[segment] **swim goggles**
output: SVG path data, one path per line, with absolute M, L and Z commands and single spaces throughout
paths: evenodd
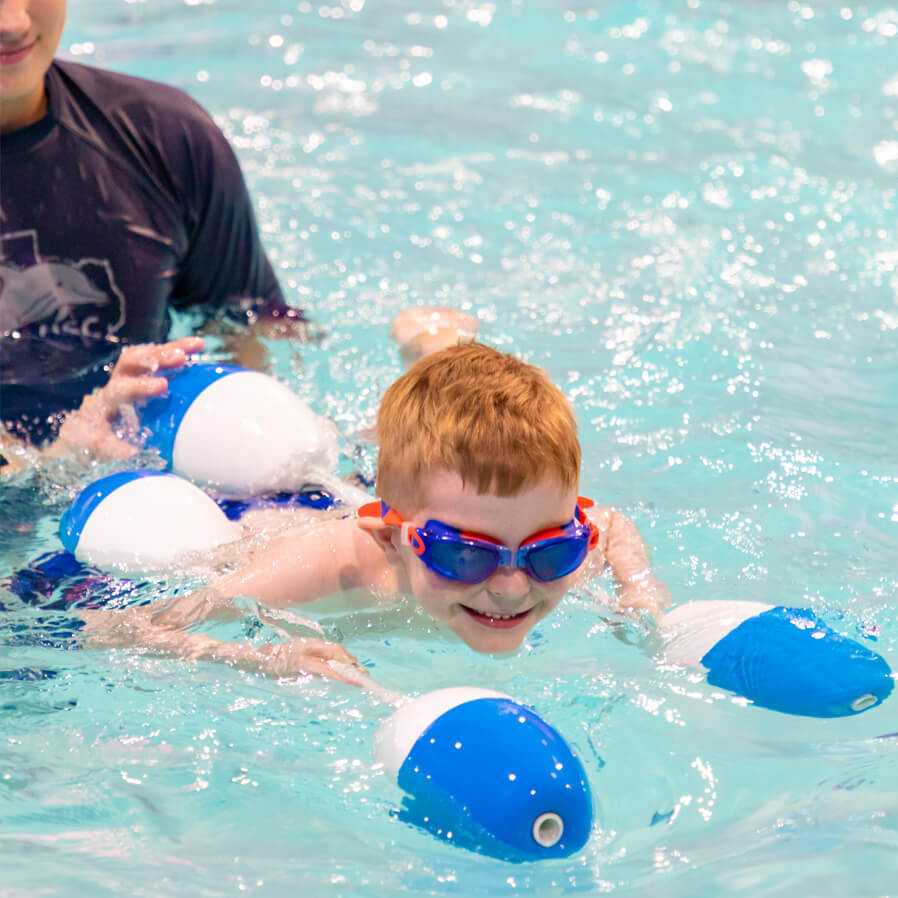
M 485 535 L 465 532 L 436 520 L 430 519 L 421 528 L 407 521 L 381 500 L 361 506 L 358 512 L 360 517 L 380 517 L 386 524 L 400 527 L 402 545 L 408 545 L 429 569 L 448 579 L 469 584 L 479 583 L 491 577 L 499 567 L 522 568 L 532 579 L 542 582 L 557 580 L 580 567 L 588 554 L 598 543 L 599 530 L 580 509 L 592 507 L 593 501 L 579 496 L 572 520 L 563 526 L 546 529 L 527 538 L 515 552 L 497 541 Z

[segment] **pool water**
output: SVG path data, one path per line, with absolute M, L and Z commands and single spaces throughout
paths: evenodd
M 727 598 L 806 606 L 898 666 L 898 426 L 898 187 L 898 14 L 891 5 L 687 0 L 599 3 L 332 0 L 284 3 L 85 0 L 71 5 L 62 47 L 70 58 L 175 83 L 203 102 L 232 140 L 249 181 L 267 246 L 291 301 L 306 308 L 327 333 L 320 345 L 270 347 L 272 369 L 340 427 L 345 439 L 341 471 L 373 474 L 375 451 L 364 438 L 383 390 L 401 370 L 388 323 L 409 304 L 443 303 L 478 315 L 482 338 L 546 368 L 576 406 L 584 450 L 583 493 L 627 510 L 644 533 L 675 602 Z M 371 760 L 372 734 L 390 708 L 351 688 L 319 681 L 280 683 L 221 667 L 115 652 L 66 651 L 66 615 L 1 596 L 4 669 L 33 668 L 33 680 L 0 679 L 0 896 L 449 895 L 898 896 L 898 698 L 853 719 L 813 720 L 766 712 L 707 685 L 698 674 L 659 665 L 647 626 L 596 610 L 596 586 L 573 593 L 513 658 L 482 658 L 435 630 L 409 605 L 385 613 L 315 614 L 328 637 L 341 639 L 387 687 L 414 694 L 451 685 L 481 685 L 506 691 L 547 717 L 579 750 L 597 801 L 597 825 L 587 848 L 568 860 L 514 866 L 457 850 L 392 818 L 401 795 Z M 57 544 L 54 525 L 72 494 L 99 472 L 58 465 L 39 467 L 2 486 L 3 576 Z M 187 574 L 178 581 L 138 583 L 137 596 L 150 598 L 197 585 Z M 249 608 L 230 636 L 265 638 L 267 625 Z M 34 638 L 56 626 L 56 640 Z

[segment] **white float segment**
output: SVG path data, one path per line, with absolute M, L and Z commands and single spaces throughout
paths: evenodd
M 449 710 L 467 702 L 485 698 L 511 698 L 506 694 L 495 691 L 473 687 L 451 687 L 427 693 L 404 704 L 380 725 L 374 737 L 374 756 L 384 767 L 393 780 L 397 780 L 399 771 L 413 747 L 422 734 L 432 723 Z
M 99 503 L 84 525 L 74 554 L 78 560 L 101 567 L 113 567 L 126 573 L 169 567 L 187 553 L 210 550 L 239 537 L 240 527 L 228 520 L 213 500 L 194 485 L 176 476 L 140 477 L 116 488 Z
M 231 497 L 248 497 L 275 491 L 297 489 L 308 481 L 306 474 L 310 469 L 334 470 L 338 460 L 337 430 L 331 422 L 317 415 L 286 386 L 267 375 L 252 371 L 239 371 L 220 378 L 204 389 L 189 406 L 178 429 L 172 455 L 172 470 Z
M 692 602 L 675 608 L 664 615 L 659 624 L 659 631 L 664 641 L 664 658 L 669 663 L 687 666 L 698 666 L 708 651 L 729 633 L 745 621 L 772 609 L 773 605 L 749 601 L 710 600 Z

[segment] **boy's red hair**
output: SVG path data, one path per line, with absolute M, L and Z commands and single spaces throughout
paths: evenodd
M 581 457 L 574 414 L 567 400 L 541 369 L 479 343 L 465 343 L 425 356 L 389 387 L 380 404 L 377 422 L 379 449 L 376 492 L 390 505 L 415 506 L 427 498 L 421 495 L 421 483 L 428 474 L 441 470 L 456 471 L 466 485 L 473 485 L 479 494 L 489 492 L 508 497 L 544 478 L 555 478 L 562 489 L 577 489 Z

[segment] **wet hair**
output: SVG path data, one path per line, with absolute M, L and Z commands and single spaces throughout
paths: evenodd
M 512 496 L 546 478 L 554 478 L 563 490 L 576 489 L 579 479 L 581 453 L 574 414 L 566 398 L 541 369 L 479 343 L 469 342 L 430 354 L 417 362 L 386 391 L 379 408 L 377 423 L 379 454 L 377 473 L 377 494 L 391 505 L 416 506 L 426 499 L 422 492 L 424 479 L 440 470 L 458 473 L 466 487 L 474 487 L 478 494 L 490 492 L 500 496 Z

